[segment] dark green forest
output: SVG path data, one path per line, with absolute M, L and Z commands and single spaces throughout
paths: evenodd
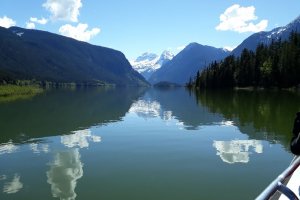
M 285 88 L 298 87 L 300 83 L 300 34 L 293 31 L 290 35 L 288 40 L 284 41 L 279 40 L 273 41 L 269 45 L 261 44 L 258 45 L 255 52 L 245 49 L 243 51 L 239 57 L 231 55 L 219 62 L 215 61 L 202 71 L 197 73 L 194 79 L 191 78 L 187 86 L 191 88 L 224 88 L 245 87 L 270 88 L 274 87 L 281 88 Z
M 23 85 L 31 82 L 34 84 L 38 83 L 43 86 L 53 86 L 58 87 L 66 85 L 77 86 L 101 86 L 108 85 L 131 86 L 148 86 L 147 81 L 137 72 L 133 69 L 123 53 L 113 49 L 93 45 L 66 37 L 48 32 L 37 30 L 25 29 L 17 27 L 4 28 L 0 26 L 0 84 L 8 84 Z M 22 32 L 22 36 L 16 35 Z

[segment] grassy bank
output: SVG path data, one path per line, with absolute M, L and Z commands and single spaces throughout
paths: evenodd
M 13 85 L 7 84 L 9 85 L 0 85 L 0 102 L 4 102 L 11 101 L 19 99 L 26 99 L 34 96 L 43 92 L 43 89 L 37 86 L 31 85 L 27 86 L 23 86 Z

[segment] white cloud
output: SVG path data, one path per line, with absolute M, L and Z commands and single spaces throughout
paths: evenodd
M 88 30 L 88 24 L 84 24 L 80 23 L 77 26 L 73 26 L 69 24 L 64 25 L 59 28 L 59 33 L 65 36 L 73 38 L 77 40 L 84 41 L 88 41 L 93 37 L 100 33 L 100 29 L 98 28 L 93 28 L 90 30 Z
M 43 18 L 39 19 L 34 17 L 31 17 L 30 20 L 30 22 L 38 23 L 39 24 L 44 25 L 49 21 L 47 19 Z
M 243 7 L 237 4 L 235 4 L 230 7 L 226 9 L 224 13 L 220 15 L 220 23 L 216 28 L 216 30 L 225 31 L 229 30 L 234 31 L 241 33 L 248 32 L 255 32 L 264 31 L 268 25 L 268 20 L 262 20 L 256 24 L 253 22 L 259 18 L 255 15 L 255 6 Z
M 29 20 L 29 22 L 26 22 L 26 28 L 29 29 L 35 29 L 36 25 L 36 23 L 38 24 L 45 25 L 48 21 L 47 19 L 43 18 L 39 19 L 35 17 L 31 17 Z
M 51 14 L 51 18 L 54 20 L 61 20 L 74 22 L 78 22 L 78 17 L 80 13 L 79 10 L 82 6 L 81 0 L 47 0 L 42 6 L 48 10 Z
M 26 28 L 29 29 L 35 29 L 35 23 L 31 22 L 26 22 Z
M 0 26 L 3 27 L 8 28 L 12 26 L 15 26 L 16 25 L 16 21 L 12 20 L 14 19 L 8 18 L 7 16 L 3 16 L 5 17 L 0 18 Z

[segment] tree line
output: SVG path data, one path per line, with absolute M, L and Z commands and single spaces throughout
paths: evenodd
M 222 88 L 245 87 L 259 87 L 268 88 L 272 87 L 285 88 L 298 87 L 300 84 L 300 33 L 292 32 L 287 41 L 278 40 L 274 40 L 268 45 L 262 43 L 258 45 L 255 52 L 247 49 L 243 50 L 240 56 L 230 55 L 220 62 L 214 61 L 206 68 L 200 72 L 199 70 L 193 80 L 192 77 L 187 85 L 187 87 L 193 88 Z

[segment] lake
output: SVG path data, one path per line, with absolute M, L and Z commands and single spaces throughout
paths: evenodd
M 253 199 L 290 164 L 293 157 L 289 150 L 289 144 L 295 113 L 300 110 L 300 94 L 286 91 L 209 91 L 198 93 L 190 92 L 182 88 L 170 89 L 123 88 L 117 89 L 99 88 L 97 89 L 63 90 L 52 90 L 31 99 L 0 103 L 0 199 L 77 199 L 168 200 L 231 199 Z

